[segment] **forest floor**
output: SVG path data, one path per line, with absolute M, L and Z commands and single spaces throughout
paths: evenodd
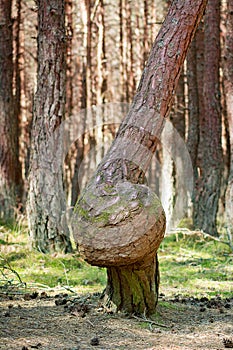
M 160 295 L 156 314 L 150 319 L 118 313 L 114 313 L 103 306 L 100 297 L 106 283 L 106 273 L 104 269 L 91 267 L 76 255 L 46 255 L 30 250 L 26 231 L 0 225 L 0 349 L 5 350 L 89 350 L 93 349 L 106 350 L 114 349 L 145 350 L 222 350 L 226 348 L 233 348 L 233 254 L 227 245 L 209 239 L 198 233 L 187 235 L 181 233 L 168 236 L 161 245 L 159 255 L 161 278 Z
M 138 317 L 130 317 L 120 314 L 113 314 L 104 308 L 99 300 L 98 293 L 78 296 L 73 296 L 62 293 L 51 297 L 46 292 L 34 293 L 22 296 L 17 295 L 1 298 L 0 307 L 0 350 L 27 350 L 31 349 L 50 350 L 88 350 L 92 349 L 107 350 L 111 349 L 148 350 L 195 350 L 200 349 L 209 350 L 233 348 L 233 298 L 222 299 L 218 297 L 196 299 L 191 297 L 185 298 L 179 296 L 169 300 L 164 296 L 160 297 L 156 315 L 151 320 Z

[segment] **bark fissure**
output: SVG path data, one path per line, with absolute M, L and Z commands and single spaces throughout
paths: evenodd
M 69 237 L 69 231 L 66 216 L 66 209 L 65 198 L 63 189 L 62 156 L 63 149 L 62 140 L 62 135 L 56 130 L 64 118 L 65 96 L 65 54 L 66 50 L 65 31 L 64 0 L 58 2 L 53 0 L 46 1 L 40 0 L 38 6 L 38 25 L 39 29 L 38 38 L 38 84 L 34 102 L 33 114 L 30 183 L 28 202 L 28 213 L 30 232 L 33 244 L 41 251 L 45 253 L 52 251 L 71 251 L 71 243 Z

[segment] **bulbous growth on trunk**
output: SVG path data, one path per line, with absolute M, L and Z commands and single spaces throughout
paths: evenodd
M 76 206 L 73 221 L 73 230 L 75 239 L 79 242 L 79 249 L 87 262 L 94 265 L 107 267 L 108 281 L 105 299 L 107 304 L 115 304 L 117 310 L 123 310 L 132 313 L 154 313 L 158 297 L 158 284 L 159 276 L 156 252 L 164 236 L 166 218 L 161 203 L 155 194 L 145 185 L 131 183 L 126 180 L 112 185 L 91 183 L 85 191 Z
M 77 219 L 73 221 L 75 236 L 79 244 L 80 250 L 90 264 L 101 266 L 116 266 L 129 265 L 141 261 L 147 256 L 156 252 L 164 236 L 165 226 L 165 215 L 160 202 L 156 195 L 145 185 L 134 184 L 126 181 L 110 185 L 104 184 L 97 186 L 91 183 L 80 199 L 76 207 Z

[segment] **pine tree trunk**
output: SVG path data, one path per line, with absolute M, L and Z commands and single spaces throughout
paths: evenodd
M 224 59 L 224 86 L 226 98 L 226 104 L 228 123 L 229 127 L 230 145 L 230 169 L 227 189 L 226 192 L 226 222 L 228 234 L 233 246 L 233 69 L 232 71 L 233 63 L 233 0 L 228 0 L 227 5 L 227 11 L 226 34 L 225 42 Z
M 200 145 L 199 149 L 201 153 L 199 162 L 200 172 L 198 179 L 195 201 L 194 226 L 214 236 L 218 235 L 217 231 L 216 222 L 220 194 L 222 166 L 221 131 L 221 117 L 220 98 L 219 75 L 220 53 L 220 1 L 218 0 L 208 2 L 205 18 L 204 47 L 204 70 L 203 83 L 204 113 L 200 122 Z
M 0 133 L 1 137 L 0 142 L 0 218 L 4 218 L 6 220 L 14 218 L 16 203 L 16 170 L 15 166 L 17 162 L 16 158 L 17 150 L 17 122 L 14 115 L 14 110 L 13 89 L 12 85 L 13 81 L 13 44 L 11 11 L 12 1 L 10 0 L 2 0 L 0 3 Z
M 111 303 L 118 306 L 119 310 L 127 310 L 128 313 L 135 314 L 153 314 L 155 310 L 158 299 L 159 275 L 159 262 L 158 264 L 157 254 L 152 254 L 139 263 L 137 263 L 130 265 L 115 267 L 108 267 L 107 272 L 108 282 L 106 290 L 106 305 L 111 307 Z
M 71 246 L 68 227 L 66 217 L 66 210 L 65 197 L 63 188 L 62 167 L 63 154 L 62 153 L 62 137 L 56 130 L 64 118 L 65 96 L 65 74 L 66 70 L 65 57 L 66 47 L 64 5 L 64 0 L 39 0 L 38 5 L 38 81 L 37 90 L 34 102 L 32 133 L 32 142 L 30 178 L 28 202 L 28 217 L 31 237 L 33 245 L 39 250 L 45 253 L 56 251 L 62 251 L 66 252 L 71 251 Z
M 163 238 L 165 230 L 165 216 L 160 202 L 157 197 L 148 187 L 143 184 L 145 174 L 154 153 L 164 125 L 165 119 L 169 114 L 172 103 L 173 95 L 176 88 L 187 50 L 205 8 L 207 1 L 195 1 L 187 0 L 181 3 L 173 2 L 163 25 L 153 46 L 132 105 L 128 114 L 123 121 L 116 137 L 110 149 L 98 167 L 95 174 L 81 195 L 75 209 L 75 215 L 73 219 L 73 231 L 81 252 L 90 264 L 108 267 L 108 286 L 106 290 L 108 299 L 116 304 L 117 310 L 124 310 L 130 312 L 150 314 L 154 312 L 158 296 L 158 265 L 155 258 L 157 250 Z
M 192 209 L 192 217 L 194 218 L 196 211 L 197 204 L 195 200 L 196 196 L 196 185 L 198 177 L 198 157 L 199 135 L 199 124 L 200 114 L 202 110 L 200 105 L 202 101 L 202 95 L 199 89 L 200 85 L 200 74 L 198 74 L 198 68 L 201 69 L 203 59 L 203 55 L 200 55 L 200 50 L 203 54 L 202 46 L 201 43 L 203 42 L 201 24 L 198 29 L 188 51 L 187 58 L 187 73 L 188 95 L 188 132 L 187 145 L 190 156 L 192 163 L 193 169 L 194 185 L 192 197 L 193 208 Z M 199 50 L 199 56 L 198 53 L 198 48 Z
M 21 113 L 22 106 L 21 103 L 21 89 L 22 91 L 21 72 L 22 68 L 21 65 L 22 61 L 21 60 L 21 0 L 16 0 L 17 10 L 17 17 L 15 23 L 15 31 L 14 29 L 15 35 L 15 96 L 14 103 L 15 117 L 16 131 L 15 129 L 16 138 L 15 171 L 16 191 L 17 201 L 21 207 L 25 205 L 23 202 L 23 187 L 22 170 L 22 166 L 20 160 L 20 141 L 19 139 L 20 135 Z
M 196 43 L 198 42 L 196 40 L 197 32 L 192 42 L 188 51 L 187 58 L 187 72 L 188 94 L 188 111 L 189 109 L 188 118 L 188 137 L 187 142 L 188 148 L 192 162 L 193 167 L 196 179 L 197 173 L 196 169 L 197 163 L 198 150 L 199 134 L 199 119 L 198 96 L 197 71 L 197 61 L 196 57 L 197 53 Z

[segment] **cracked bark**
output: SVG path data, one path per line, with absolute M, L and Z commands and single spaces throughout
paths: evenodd
M 199 104 L 200 120 L 199 129 L 200 133 L 199 150 L 199 174 L 197 180 L 194 202 L 194 226 L 214 236 L 218 235 L 216 224 L 216 220 L 218 209 L 218 205 L 220 194 L 222 171 L 222 156 L 221 133 L 221 113 L 220 96 L 219 77 L 220 55 L 220 0 L 213 0 L 208 2 L 206 10 L 204 25 L 204 55 L 203 88 L 202 92 L 203 96 L 203 111 Z
M 47 1 L 43 0 L 38 0 L 38 7 L 38 81 L 37 90 L 34 102 L 33 113 L 32 138 L 30 166 L 29 193 L 27 206 L 30 234 L 33 246 L 44 253 L 56 251 L 71 251 L 71 246 L 66 216 L 66 208 L 63 188 L 62 169 L 62 137 L 56 130 L 64 118 L 65 96 L 65 54 L 66 50 L 65 27 L 64 4 L 63 0 L 56 1 L 52 0 Z
M 76 214 L 73 221 L 73 230 L 81 251 L 87 261 L 94 265 L 108 267 L 108 282 L 106 290 L 106 299 L 115 304 L 118 310 L 122 310 L 132 313 L 143 313 L 150 314 L 155 311 L 158 295 L 158 265 L 156 255 L 157 250 L 163 238 L 165 229 L 165 216 L 160 202 L 150 189 L 143 184 L 146 171 L 149 165 L 171 107 L 175 90 L 186 54 L 189 45 L 205 8 L 207 1 L 199 0 L 194 2 L 190 0 L 183 1 L 173 1 L 160 31 L 154 43 L 133 102 L 129 112 L 122 123 L 115 139 L 110 149 L 98 167 L 95 174 L 81 195 L 75 209 Z

